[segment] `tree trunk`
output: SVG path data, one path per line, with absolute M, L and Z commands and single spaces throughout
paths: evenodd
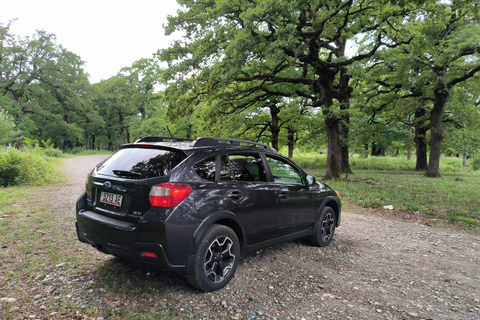
M 430 114 L 431 129 L 430 150 L 429 162 L 426 175 L 428 177 L 440 177 L 439 166 L 441 151 L 441 145 L 443 138 L 443 129 L 442 118 L 444 110 L 448 95 L 448 93 L 442 89 L 435 90 L 435 99 L 434 106 Z
M 426 113 L 424 109 L 418 109 L 415 113 L 415 138 L 414 140 L 416 144 L 416 170 L 421 171 L 426 170 L 428 165 L 427 164 L 427 149 L 426 136 L 427 130 L 424 124 L 425 120 L 424 117 Z
M 355 145 L 350 155 L 350 158 L 353 157 L 354 153 L 355 153 L 358 146 L 359 138 L 359 134 L 360 133 L 356 132 L 356 140 Z
M 344 173 L 352 173 L 349 163 L 349 153 L 348 148 L 349 140 L 350 118 L 349 113 L 348 113 L 351 88 L 349 86 L 349 82 L 351 77 L 348 74 L 346 69 L 342 68 L 340 71 L 340 78 L 338 86 L 338 98 L 340 102 L 340 110 L 342 111 L 341 118 L 341 126 L 340 131 L 341 137 L 340 141 L 341 163 L 341 171 Z M 346 43 L 344 41 L 340 46 L 342 49 L 341 56 L 344 56 L 344 52 Z
M 288 156 L 289 158 L 293 158 L 294 148 L 295 142 L 295 138 L 294 136 L 295 132 L 293 129 L 289 128 L 287 128 L 287 135 L 288 143 L 287 141 L 288 147 Z
M 325 120 L 326 127 L 327 131 L 328 144 L 327 159 L 327 165 L 325 178 L 326 180 L 337 179 L 341 178 L 342 167 L 341 169 L 342 161 L 342 156 L 341 151 L 339 145 L 339 120 L 332 116 L 327 114 Z M 328 114 L 328 107 L 326 111 Z
M 413 136 L 412 121 L 412 116 L 413 115 L 409 114 L 408 119 L 408 124 L 409 122 L 408 129 L 408 142 L 410 146 L 410 142 Z M 407 157 L 407 160 L 411 160 L 412 152 L 409 146 Z
M 466 152 L 463 152 L 463 167 L 466 168 L 467 166 L 467 157 Z
M 342 124 L 341 127 L 341 138 L 342 138 L 340 142 L 341 146 L 340 147 L 341 152 L 342 170 L 343 173 L 352 173 L 352 171 L 349 164 L 349 155 L 348 144 L 349 130 L 348 125 Z M 343 120 L 349 122 L 349 118 L 347 115 L 347 118 Z
M 143 123 L 144 122 L 146 118 L 145 107 L 145 101 L 143 101 L 139 109 L 141 116 L 141 123 Z
M 371 154 L 371 156 L 377 156 L 378 154 L 377 147 L 375 141 L 372 141 Z
M 277 105 L 273 103 L 269 106 L 271 117 L 271 126 L 270 124 L 271 140 L 272 146 L 275 150 L 279 151 L 279 134 L 280 130 L 279 127 L 279 119 L 278 115 L 280 111 L 280 109 L 276 106 Z
M 124 124 L 125 126 L 124 121 L 123 113 L 121 112 L 119 112 L 119 122 L 120 128 L 119 132 L 120 136 L 120 145 L 123 145 L 124 143 L 124 131 L 125 129 Z
M 108 133 L 107 135 L 108 141 L 108 149 L 109 151 L 113 151 L 113 144 L 111 140 L 112 139 L 111 134 L 112 133 Z

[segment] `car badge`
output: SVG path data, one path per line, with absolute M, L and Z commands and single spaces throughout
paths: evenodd
M 103 185 L 105 189 L 107 189 L 111 188 L 112 185 L 110 181 L 105 181 Z

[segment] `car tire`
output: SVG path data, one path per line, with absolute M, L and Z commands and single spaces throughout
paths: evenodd
M 186 277 L 189 283 L 201 290 L 208 292 L 215 291 L 220 289 L 227 285 L 229 281 L 233 278 L 240 256 L 240 244 L 237 236 L 234 231 L 230 228 L 222 225 L 214 224 L 207 229 L 203 235 L 197 247 L 194 263 L 193 274 Z
M 336 221 L 336 215 L 334 210 L 330 207 L 327 206 L 323 208 L 318 220 L 318 225 L 316 229 L 317 231 L 308 238 L 309 243 L 315 246 L 322 247 L 328 246 L 332 239 L 335 231 Z

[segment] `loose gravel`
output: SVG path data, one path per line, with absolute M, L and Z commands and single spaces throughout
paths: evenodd
M 226 288 L 212 293 L 203 293 L 189 286 L 185 279 L 177 274 L 145 270 L 145 276 L 151 278 L 152 285 L 162 289 L 163 295 L 158 297 L 183 314 L 204 319 L 423 319 L 480 319 L 480 237 L 446 229 L 428 227 L 420 223 L 399 221 L 372 215 L 361 215 L 344 212 L 341 227 L 337 229 L 332 243 L 326 248 L 311 247 L 302 241 L 293 241 L 256 252 L 241 259 L 234 278 Z M 76 200 L 83 190 L 86 174 L 105 156 L 86 156 L 67 159 L 65 167 L 71 178 L 55 197 L 55 201 L 63 204 L 62 215 L 73 215 Z M 100 305 L 106 304 L 105 298 L 98 293 L 103 291 L 90 276 L 82 276 L 69 282 L 92 281 L 92 289 L 78 295 L 73 303 L 86 308 L 93 303 Z M 96 256 L 99 264 L 114 258 L 100 253 L 78 241 L 78 246 L 83 248 L 86 255 Z M 122 305 L 122 301 L 109 301 L 114 304 Z M 55 313 L 46 318 L 55 320 Z M 97 320 L 103 320 L 100 312 Z M 69 225 L 64 228 L 75 228 Z

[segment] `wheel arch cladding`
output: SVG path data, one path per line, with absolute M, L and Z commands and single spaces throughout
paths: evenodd
M 241 249 L 241 252 L 243 252 L 245 237 L 243 228 L 237 216 L 230 212 L 226 211 L 222 211 L 211 215 L 204 220 L 199 226 L 193 235 L 193 247 L 196 249 L 202 236 L 205 232 L 211 225 L 216 224 L 227 226 L 235 232 L 239 241 Z

